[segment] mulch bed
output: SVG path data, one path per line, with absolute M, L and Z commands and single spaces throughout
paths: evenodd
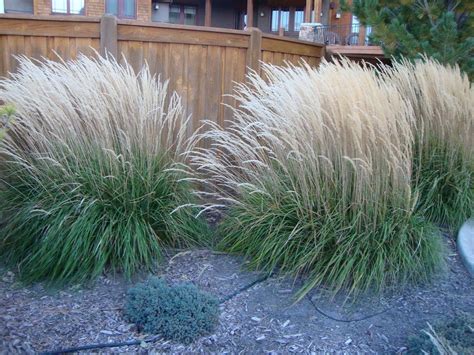
M 150 351 L 176 353 L 202 352 L 237 353 L 273 353 L 335 351 L 374 353 L 403 353 L 406 349 L 408 336 L 418 333 L 426 324 L 449 319 L 461 312 L 474 312 L 474 282 L 460 262 L 453 241 L 449 240 L 448 270 L 431 284 L 410 287 L 402 291 L 389 291 L 381 296 L 367 295 L 358 300 L 348 300 L 342 295 L 333 298 L 322 288 L 315 289 L 301 302 L 294 304 L 294 295 L 300 281 L 273 276 L 262 281 L 262 274 L 245 270 L 245 262 L 241 258 L 204 250 L 189 251 L 174 254 L 155 272 L 171 282 L 191 282 L 223 299 L 232 295 L 236 295 L 221 305 L 220 323 L 214 333 L 186 346 L 159 339 L 151 344 L 143 342 L 139 345 L 100 349 L 101 352 L 143 352 Z M 108 275 L 100 278 L 89 287 L 73 286 L 58 290 L 47 289 L 41 284 L 25 286 L 18 282 L 12 270 L 0 269 L 0 352 L 12 353 L 41 352 L 98 343 L 108 343 L 148 339 L 151 335 L 139 333 L 133 324 L 129 324 L 124 320 L 122 311 L 126 291 L 133 283 L 146 277 L 142 275 L 130 283 L 120 276 Z M 256 280 L 260 280 L 251 287 L 240 292 Z

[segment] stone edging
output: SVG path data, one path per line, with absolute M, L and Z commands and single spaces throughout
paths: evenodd
M 465 222 L 459 231 L 457 241 L 457 245 L 461 258 L 472 277 L 474 278 L 474 217 Z

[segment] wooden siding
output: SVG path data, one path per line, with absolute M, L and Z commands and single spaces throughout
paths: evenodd
M 311 65 L 317 66 L 324 55 L 324 46 L 261 33 L 257 28 L 250 31 L 230 30 L 202 27 L 144 23 L 133 21 L 117 21 L 108 17 L 99 18 L 85 17 L 43 17 L 27 15 L 0 15 L 0 77 L 17 70 L 17 63 L 13 55 L 25 55 L 40 59 L 44 57 L 57 60 L 56 52 L 64 59 L 74 59 L 80 52 L 90 56 L 96 51 L 103 51 L 110 49 L 122 62 L 126 60 L 136 70 L 140 70 L 145 63 L 149 65 L 151 72 L 160 75 L 162 79 L 169 80 L 170 88 L 181 96 L 187 114 L 193 117 L 191 130 L 200 126 L 200 120 L 205 119 L 224 124 L 225 120 L 231 119 L 231 110 L 221 103 L 234 106 L 236 101 L 225 95 L 232 94 L 236 82 L 244 82 L 248 68 L 259 71 L 261 61 L 283 66 L 286 61 L 297 65 L 302 59 Z

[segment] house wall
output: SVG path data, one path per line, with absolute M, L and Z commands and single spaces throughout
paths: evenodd
M 169 3 L 164 3 L 158 2 L 160 3 L 153 3 L 158 5 L 159 6 L 158 10 L 153 7 L 152 6 L 151 20 L 154 22 L 165 22 L 165 23 L 169 21 Z
M 170 3 L 168 2 L 166 3 L 159 0 L 155 1 L 153 0 L 151 7 L 151 21 L 158 22 L 167 22 L 169 18 L 169 9 Z M 196 25 L 200 26 L 204 26 L 205 8 L 205 0 L 175 0 L 172 4 L 181 5 L 191 5 L 197 7 L 196 21 Z M 153 5 L 157 4 L 160 6 L 159 10 L 156 10 Z
M 231 6 L 224 6 L 227 4 L 216 4 L 212 6 L 211 25 L 214 27 L 219 27 L 224 28 L 235 29 L 238 19 L 238 11 Z
M 335 9 L 329 11 L 329 19 L 330 23 L 329 24 L 333 25 L 350 26 L 352 23 L 352 13 L 344 12 L 341 13 L 341 18 L 338 19 L 336 16 L 336 12 L 340 7 L 340 1 L 338 0 L 335 1 L 336 5 Z M 350 5 L 353 1 L 349 0 L 348 2 Z
M 52 8 L 52 4 L 51 0 L 36 0 L 35 3 L 35 14 L 38 15 L 50 15 L 51 13 Z
M 105 12 L 105 0 L 85 0 L 85 6 L 86 16 L 102 16 Z M 137 12 L 137 20 L 142 21 L 151 21 L 151 0 L 136 0 Z M 52 0 L 35 0 L 35 9 L 34 13 L 37 15 L 51 15 L 52 4 Z M 23 0 L 11 0 L 14 1 L 25 1 Z M 28 1 L 34 1 L 32 0 L 25 0 Z
M 211 23 L 213 27 L 232 28 L 237 28 L 240 21 L 239 14 L 246 11 L 246 0 L 212 0 L 212 10 Z M 306 0 L 254 0 L 254 25 L 259 28 L 264 32 L 270 32 L 271 28 L 271 18 L 272 8 L 279 7 L 304 7 Z M 169 8 L 169 3 L 161 2 L 164 0 L 136 0 L 137 4 L 137 20 L 142 21 L 150 21 L 165 22 L 168 20 L 166 14 L 169 12 L 164 8 Z M 352 21 L 352 14 L 343 12 L 340 19 L 335 16 L 339 7 L 340 0 L 321 0 L 321 6 L 322 12 L 321 23 L 329 25 L 337 25 L 350 26 Z M 13 3 L 18 11 L 31 12 L 33 8 L 36 15 L 51 15 L 52 0 L 0 0 L 4 2 L 6 11 Z M 85 12 L 87 16 L 102 16 L 105 12 L 105 0 L 85 0 L 86 7 Z M 174 0 L 174 4 L 189 4 L 197 7 L 197 25 L 204 26 L 205 8 L 205 0 Z M 162 8 L 160 12 L 156 10 L 151 5 L 158 2 Z M 335 4 L 334 8 L 330 9 L 330 2 Z M 298 35 L 294 33 L 286 33 L 286 35 Z
M 256 15 L 257 16 L 255 20 L 254 21 L 257 25 L 259 29 L 260 29 L 264 32 L 270 32 L 271 28 L 271 8 L 269 5 L 265 4 L 259 4 L 258 7 Z M 262 13 L 265 16 L 261 16 Z
M 290 1 L 282 2 L 282 5 L 279 5 L 279 3 L 274 1 L 273 2 L 269 1 L 270 2 L 265 2 L 259 3 L 256 9 L 256 14 L 255 23 L 259 29 L 267 33 L 271 33 L 272 9 L 283 7 L 289 7 L 292 11 L 289 21 L 290 32 L 285 32 L 285 36 L 298 37 L 298 32 L 293 32 L 294 26 L 294 10 L 299 9 L 304 9 L 301 1 L 289 2 Z
M 105 1 L 103 0 L 86 0 L 86 15 L 89 16 L 102 16 L 105 12 Z
M 151 19 L 151 0 L 137 0 L 137 20 L 142 21 L 150 21 Z

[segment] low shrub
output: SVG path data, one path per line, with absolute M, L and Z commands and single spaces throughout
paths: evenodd
M 97 276 L 106 268 L 120 271 L 129 276 L 140 268 L 151 268 L 160 256 L 162 246 L 181 247 L 204 243 L 207 236 L 206 222 L 195 218 L 192 209 L 173 212 L 177 206 L 193 202 L 189 184 L 178 182 L 182 175 L 174 166 L 185 161 L 188 148 L 186 141 L 186 118 L 179 97 L 175 94 L 168 96 L 167 84 L 150 75 L 148 68 L 144 68 L 137 76 L 129 65 L 122 66 L 113 60 L 88 58 L 84 56 L 77 60 L 58 63 L 50 61 L 40 64 L 21 57 L 19 72 L 0 82 L 0 100 L 14 104 L 16 109 L 15 118 L 1 146 L 0 179 L 0 214 L 4 218 L 0 243 L 0 250 L 3 259 L 17 266 L 21 276 L 25 281 L 47 280 L 54 282 L 80 282 Z
M 210 131 L 200 136 L 212 142 L 210 148 L 197 150 L 191 155 L 191 175 L 202 182 L 201 187 L 212 186 L 217 201 L 213 208 L 226 208 L 226 214 L 219 228 L 220 248 L 226 251 L 243 253 L 250 258 L 253 267 L 271 272 L 275 269 L 296 276 L 305 275 L 307 280 L 297 296 L 301 298 L 315 285 L 325 284 L 335 292 L 344 288 L 356 293 L 372 288 L 379 290 L 393 283 L 401 285 L 410 281 L 426 281 L 443 263 L 441 241 L 436 229 L 415 210 L 416 196 L 411 189 L 414 112 L 392 85 L 388 84 L 370 68 L 343 62 L 334 64 L 324 64 L 318 69 L 307 67 L 282 68 L 264 65 L 262 78 L 255 74 L 249 77 L 249 86 L 239 86 L 236 96 L 241 108 L 235 110 L 233 120 L 226 130 L 212 124 Z
M 408 347 L 408 354 L 419 354 L 423 353 L 436 355 L 453 354 L 466 355 L 474 353 L 474 321 L 473 317 L 466 314 L 461 314 L 449 321 L 437 323 L 434 327 L 428 324 L 428 329 L 423 330 L 419 335 L 410 337 Z
M 387 80 L 394 85 L 404 98 L 408 100 L 414 109 L 416 119 L 413 129 L 415 136 L 413 174 L 414 188 L 419 194 L 417 208 L 431 221 L 455 231 L 465 220 L 473 215 L 474 207 L 474 146 L 473 142 L 474 132 L 474 91 L 467 76 L 457 67 L 444 66 L 433 60 L 426 59 L 415 63 L 402 61 L 386 71 Z
M 200 337 L 213 331 L 218 321 L 219 311 L 219 305 L 217 299 L 210 295 L 197 289 L 193 284 L 182 284 L 169 286 L 161 279 L 154 277 L 128 291 L 125 309 L 125 315 L 128 320 L 138 325 L 140 329 L 148 333 L 161 335 L 166 339 L 188 344 Z

